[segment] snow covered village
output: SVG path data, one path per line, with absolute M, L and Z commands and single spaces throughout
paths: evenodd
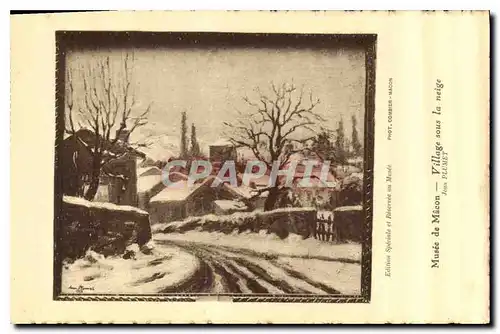
M 76 50 L 66 54 L 64 136 L 58 144 L 59 159 L 56 171 L 61 192 L 58 235 L 62 294 L 162 294 L 359 295 L 361 290 L 361 262 L 363 241 L 366 237 L 364 207 L 364 149 L 365 59 L 363 49 L 274 50 L 266 48 L 207 48 Z

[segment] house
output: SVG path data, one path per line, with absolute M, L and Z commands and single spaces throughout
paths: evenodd
M 364 160 L 364 158 L 359 156 L 355 157 L 354 157 L 347 159 L 347 164 L 355 167 L 361 169 L 363 168 Z
M 341 190 L 339 194 L 340 196 L 338 205 L 340 206 L 358 205 L 362 203 L 363 197 L 363 173 L 353 173 L 348 176 L 342 180 Z
M 215 176 L 209 176 L 199 183 L 189 186 L 188 180 L 180 180 L 167 186 L 149 201 L 149 211 L 152 222 L 168 222 L 183 219 L 190 216 L 202 216 L 210 213 L 221 212 L 227 209 L 228 202 L 216 202 L 221 200 L 228 201 L 237 201 L 242 203 L 237 205 L 233 203 L 233 207 L 237 207 L 238 211 L 243 210 L 243 204 L 249 195 L 245 190 L 238 187 L 233 187 L 226 183 L 222 183 L 212 188 L 212 184 L 216 178 Z
M 148 167 L 139 167 L 137 170 L 138 182 L 137 180 L 138 198 L 138 207 L 142 209 L 146 210 L 148 209 L 149 199 L 164 189 L 165 185 L 162 181 L 162 171 L 158 167 L 154 166 L 150 166 Z
M 193 189 L 188 187 L 187 181 L 182 180 L 177 182 L 173 183 L 166 187 L 161 191 L 150 199 L 148 209 L 150 216 L 151 222 L 166 222 L 180 220 L 187 216 L 185 201 Z
M 269 191 L 263 191 L 250 199 L 250 204 L 254 210 L 264 210 L 265 203 L 269 194 Z
M 348 176 L 354 173 L 361 173 L 362 169 L 361 168 L 350 165 L 339 165 L 334 168 L 333 172 L 334 172 L 337 179 L 343 179 Z
M 230 142 L 224 139 L 220 139 L 214 143 L 209 146 L 209 158 L 213 165 L 213 169 L 218 170 L 227 161 L 232 161 L 237 162 L 237 151 L 235 146 Z
M 154 196 L 166 187 L 162 181 L 162 175 L 147 175 L 145 176 L 139 176 L 137 181 L 138 197 L 138 207 L 142 209 L 147 211 L 150 198 Z
M 314 167 L 308 180 L 305 180 L 307 186 L 301 186 L 304 179 L 304 172 L 299 166 L 294 183 L 294 194 L 304 206 L 308 206 L 328 208 L 332 208 L 336 207 L 338 194 L 340 190 L 340 184 L 337 179 L 333 176 L 331 172 L 328 172 L 325 178 L 321 173 L 321 167 Z
M 94 148 L 98 145 L 102 145 L 102 160 L 97 162 L 105 165 L 96 167 L 100 169 L 99 184 L 94 201 L 110 202 L 116 204 L 137 206 L 138 202 L 137 189 L 137 161 L 145 158 L 145 154 L 131 147 L 126 140 L 128 136 L 127 130 L 122 130 L 116 142 L 107 142 L 100 136 L 96 136 L 93 131 L 86 129 L 81 129 L 64 139 L 60 146 L 61 154 L 59 169 L 62 179 L 61 183 L 63 194 L 71 196 L 82 197 L 90 186 L 91 176 L 94 169 Z
M 153 175 L 153 171 L 151 169 L 145 170 L 138 169 L 143 173 L 139 175 L 137 185 L 138 183 L 138 204 L 139 208 L 149 211 L 149 205 L 150 199 L 154 197 L 164 189 L 166 188 L 166 180 L 163 179 L 166 177 L 159 169 L 160 173 L 159 175 L 156 171 Z M 172 182 L 185 181 L 189 178 L 184 174 L 176 172 L 170 172 L 169 175 L 169 181 Z

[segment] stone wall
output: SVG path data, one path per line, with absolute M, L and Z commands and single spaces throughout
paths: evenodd
M 137 208 L 129 206 L 120 206 L 109 203 L 92 202 L 76 197 L 64 196 L 60 218 L 62 230 L 60 244 L 61 258 L 77 258 L 83 256 L 89 248 L 106 256 L 123 254 L 128 245 L 135 243 L 141 246 L 147 243 L 152 238 L 148 213 Z

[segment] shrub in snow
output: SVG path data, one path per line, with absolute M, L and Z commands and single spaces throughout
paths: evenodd
M 97 263 L 100 259 L 101 261 L 103 257 L 102 255 L 90 250 L 88 251 L 87 251 L 85 256 L 84 259 L 90 263 Z
M 122 256 L 125 259 L 135 259 L 137 253 L 139 253 L 140 249 L 139 245 L 135 243 L 134 244 L 128 245 L 125 250 L 125 251 Z
M 135 259 L 135 253 L 131 250 L 126 250 L 122 256 L 125 259 Z
M 356 174 L 345 178 L 342 183 L 341 189 L 339 193 L 339 205 L 343 206 L 347 206 L 358 205 L 362 203 L 363 191 L 363 177 Z
M 154 244 L 152 240 L 149 241 L 149 242 L 145 244 L 140 247 L 140 250 L 142 253 L 147 255 L 152 254 L 152 253 L 154 249 Z
M 140 250 L 140 248 L 138 244 L 136 243 L 129 245 L 126 247 L 126 251 L 130 251 L 134 253 L 138 253 Z
M 334 211 L 334 225 L 336 226 L 337 236 L 337 241 L 342 242 L 351 241 L 358 242 L 362 242 L 363 238 L 364 238 L 363 233 L 364 230 L 363 225 L 364 221 L 363 216 L 363 211 L 362 206 L 358 205 L 359 206 L 349 206 L 336 208 Z

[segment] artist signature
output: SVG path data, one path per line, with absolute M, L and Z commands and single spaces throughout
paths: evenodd
M 85 291 L 94 291 L 94 287 L 85 287 L 82 285 L 77 286 L 79 287 L 69 286 L 70 291 L 71 290 L 76 290 L 77 293 L 83 293 Z

